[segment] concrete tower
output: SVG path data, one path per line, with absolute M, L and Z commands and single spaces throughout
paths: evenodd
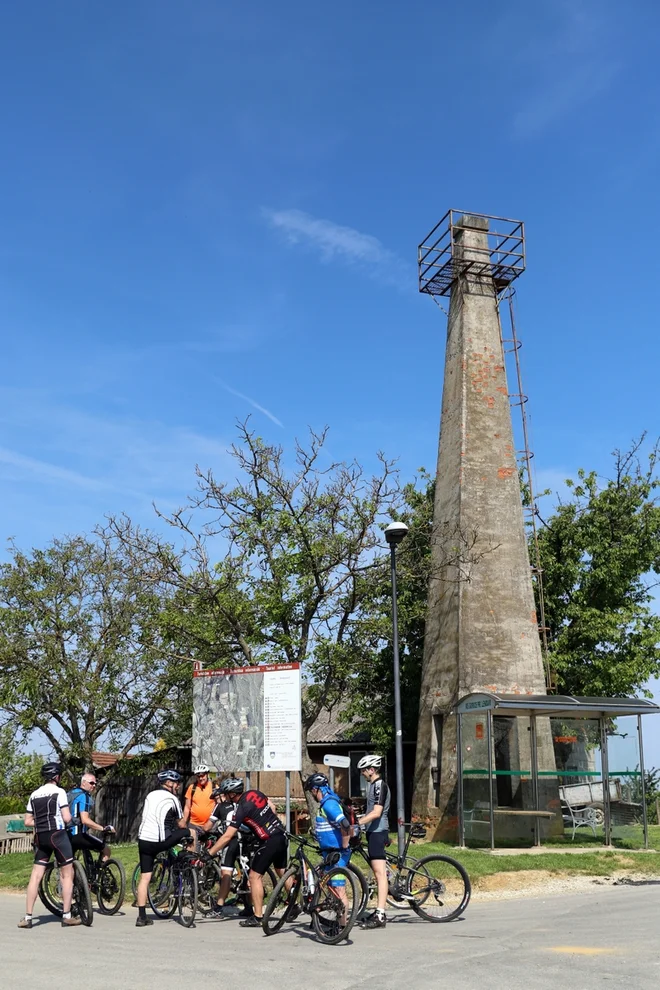
M 450 296 L 432 544 L 432 570 L 429 592 L 415 775 L 414 812 L 439 815 L 442 835 L 454 834 L 456 813 L 456 718 L 450 714 L 459 697 L 474 691 L 545 694 L 546 688 L 526 539 L 497 302 L 498 295 L 524 268 L 523 224 L 450 211 L 420 248 L 420 291 Z

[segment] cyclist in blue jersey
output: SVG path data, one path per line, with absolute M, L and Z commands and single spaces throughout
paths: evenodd
M 351 825 L 345 813 L 339 796 L 330 788 L 328 779 L 323 773 L 314 773 L 308 777 L 304 784 L 304 789 L 310 792 L 319 805 L 315 821 L 315 833 L 322 853 L 340 851 L 340 857 L 336 865 L 346 867 L 349 862 L 351 854 L 349 843 L 351 836 Z M 336 888 L 336 892 L 348 910 L 348 902 L 345 892 L 345 880 L 340 878 L 331 881 L 331 885 Z
M 69 829 L 73 851 L 86 848 L 94 852 L 101 852 L 103 860 L 109 859 L 111 851 L 102 839 L 89 834 L 89 829 L 97 831 L 114 831 L 113 827 L 100 825 L 90 817 L 94 807 L 94 791 L 97 785 L 96 776 L 92 773 L 86 773 L 81 777 L 80 787 L 75 788 L 68 793 L 69 806 L 72 818 L 72 823 Z

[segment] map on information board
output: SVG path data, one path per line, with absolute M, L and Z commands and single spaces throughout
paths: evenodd
M 214 670 L 194 670 L 193 675 L 193 765 L 204 762 L 217 771 L 301 770 L 301 685 L 299 664 L 275 664 L 260 666 Z

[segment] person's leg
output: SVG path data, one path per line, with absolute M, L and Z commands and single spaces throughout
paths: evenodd
M 263 901 L 264 897 L 263 878 L 263 874 L 258 873 L 254 870 L 251 870 L 249 876 L 251 897 L 253 910 L 255 917 L 260 921 L 263 915 Z
M 371 866 L 377 882 L 377 910 L 384 912 L 387 904 L 388 888 L 388 881 L 386 869 L 386 859 L 377 859 L 371 861 Z
M 42 863 L 35 863 L 32 868 L 30 879 L 26 894 L 26 917 L 31 918 L 35 902 L 38 895 L 39 885 L 46 869 L 46 864 Z
M 73 893 L 73 867 L 72 863 L 60 866 L 60 878 L 62 890 L 63 913 L 63 917 L 68 917 L 71 913 L 71 908 Z
M 216 901 L 217 907 L 223 907 L 231 886 L 231 881 L 233 870 L 223 868 L 222 871 L 221 881 L 219 887 L 218 896 Z
M 153 874 L 155 856 L 159 848 L 159 843 L 138 840 L 138 845 L 140 868 L 140 876 L 136 893 L 136 901 L 138 909 L 138 917 L 136 921 L 136 927 L 145 927 L 153 924 L 153 919 L 147 918 L 146 911 L 149 885 Z

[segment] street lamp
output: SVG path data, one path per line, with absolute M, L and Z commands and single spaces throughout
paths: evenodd
M 393 626 L 393 667 L 394 689 L 395 739 L 396 776 L 397 790 L 397 823 L 398 853 L 399 857 L 403 857 L 405 842 L 405 829 L 404 824 L 405 812 L 403 771 L 402 726 L 401 706 L 397 600 L 396 569 L 396 548 L 403 540 L 408 532 L 408 526 L 402 522 L 392 522 L 385 528 L 385 537 L 390 547 L 391 557 L 392 622 Z

